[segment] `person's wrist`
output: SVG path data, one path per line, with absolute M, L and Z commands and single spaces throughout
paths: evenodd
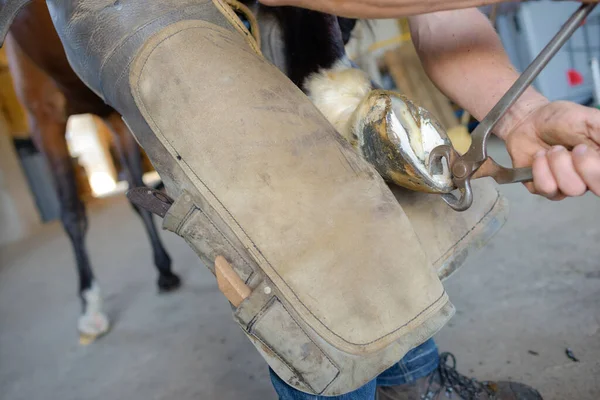
M 498 123 L 494 129 L 494 134 L 504 140 L 519 125 L 529 117 L 532 113 L 550 103 L 550 101 L 536 91 L 530 89 L 530 90 L 523 94 Z

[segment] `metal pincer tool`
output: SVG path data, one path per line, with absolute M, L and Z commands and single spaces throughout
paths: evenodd
M 529 182 L 533 180 L 531 168 L 506 168 L 496 163 L 492 158 L 487 155 L 487 142 L 494 127 L 507 111 L 524 92 L 564 44 L 581 25 L 598 3 L 582 5 L 569 19 L 536 58 L 521 75 L 513 85 L 486 116 L 472 133 L 472 143 L 468 151 L 462 157 L 453 147 L 446 145 L 439 146 L 430 151 L 429 166 L 430 171 L 440 166 L 443 157 L 447 160 L 455 187 L 461 194 L 460 199 L 451 193 L 442 194 L 444 201 L 452 208 L 457 211 L 465 211 L 472 205 L 473 195 L 470 180 L 484 177 L 492 177 L 498 184 L 504 184 L 522 182 Z

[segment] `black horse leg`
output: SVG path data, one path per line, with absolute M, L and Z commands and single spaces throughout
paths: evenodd
M 281 7 L 277 12 L 284 34 L 286 65 L 286 73 L 291 80 L 306 93 L 313 103 L 334 126 L 341 135 L 352 143 L 356 143 L 357 137 L 350 127 L 350 121 L 362 101 L 373 89 L 373 85 L 367 74 L 355 67 L 346 55 L 345 45 L 354 26 L 354 20 L 342 19 L 332 15 L 293 7 Z
M 139 146 L 118 114 L 112 114 L 104 119 L 113 134 L 118 149 L 122 164 L 126 167 L 127 173 L 127 179 L 130 187 L 137 187 L 144 186 L 142 178 L 143 175 L 141 153 Z M 133 208 L 143 221 L 145 229 L 151 242 L 153 252 L 154 262 L 159 274 L 157 282 L 160 291 L 171 291 L 177 289 L 181 283 L 180 279 L 177 275 L 173 273 L 171 266 L 171 260 L 163 245 L 161 240 L 151 213 L 132 204 Z
M 332 68 L 341 63 L 349 66 L 350 62 L 346 58 L 344 43 L 345 36 L 349 37 L 349 31 L 344 35 L 337 17 L 329 14 L 293 7 L 280 7 L 277 11 L 279 19 L 284 32 L 285 50 L 287 61 L 287 74 L 292 81 L 302 89 L 305 89 L 305 81 L 308 76 L 318 71 Z M 350 31 L 353 27 L 352 20 L 344 20 L 344 27 Z
M 44 153 L 52 172 L 60 203 L 61 220 L 65 231 L 72 243 L 79 274 L 79 290 L 80 294 L 91 289 L 94 280 L 94 276 L 85 246 L 85 237 L 88 227 L 88 222 L 85 207 L 79 196 L 74 169 L 65 138 L 66 124 L 52 121 L 40 121 L 44 126 L 36 130 L 34 136 L 36 145 L 40 151 Z M 86 300 L 82 298 L 84 305 Z
M 91 339 L 108 331 L 108 320 L 102 310 L 102 300 L 100 290 L 95 281 L 85 245 L 85 236 L 87 232 L 88 224 L 85 207 L 79 196 L 74 168 L 65 137 L 66 123 L 43 115 L 38 115 L 29 120 L 35 120 L 33 134 L 36 145 L 45 156 L 52 172 L 60 203 L 62 224 L 72 244 L 76 261 L 79 283 L 79 295 L 82 302 L 82 314 L 78 321 L 78 330 L 82 336 Z

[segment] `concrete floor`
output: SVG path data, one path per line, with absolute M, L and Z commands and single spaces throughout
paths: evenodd
M 157 296 L 148 243 L 143 230 L 123 197 L 99 201 L 91 207 L 88 243 L 91 259 L 104 292 L 106 309 L 114 325 L 111 333 L 87 348 L 77 345 L 76 320 L 79 311 L 74 266 L 69 244 L 58 223 L 43 227 L 34 237 L 0 250 L 0 397 L 4 400 L 51 400 L 126 399 L 130 400 L 275 399 L 264 363 L 230 317 L 229 307 L 209 274 L 186 244 L 174 235 L 163 231 L 164 241 L 185 284 L 179 292 Z M 600 400 L 600 274 L 600 200 L 590 195 L 555 204 L 530 195 L 519 184 L 502 187 L 512 203 L 509 222 L 486 249 L 474 257 L 445 284 L 459 313 L 436 338 L 442 350 L 456 353 L 459 370 L 483 379 L 517 379 L 538 387 L 547 400 Z M 573 362 L 564 354 L 568 346 L 581 362 Z

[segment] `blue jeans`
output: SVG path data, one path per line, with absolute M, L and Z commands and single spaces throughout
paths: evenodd
M 375 400 L 376 386 L 394 386 L 412 383 L 418 379 L 428 375 L 438 367 L 439 361 L 439 355 L 437 347 L 432 338 L 426 342 L 408 352 L 403 359 L 382 373 L 376 378 L 358 389 L 349 393 L 340 396 L 330 397 L 310 395 L 299 391 L 293 388 L 283 381 L 270 369 L 271 380 L 280 400 Z

